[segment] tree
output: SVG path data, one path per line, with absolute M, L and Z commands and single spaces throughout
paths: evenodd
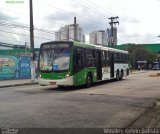
M 128 52 L 129 50 L 130 63 L 133 68 L 136 68 L 137 66 L 137 61 L 147 61 L 148 63 L 152 63 L 154 60 L 155 62 L 155 60 L 157 56 L 156 54 L 145 48 L 144 47 L 143 45 L 128 44 L 127 47 Z

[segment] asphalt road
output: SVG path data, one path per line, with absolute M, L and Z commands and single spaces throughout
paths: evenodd
M 143 73 L 133 74 L 125 78 L 121 81 L 110 81 L 96 84 L 90 88 L 85 89 L 84 87 L 74 87 L 66 88 L 62 89 L 54 87 L 41 87 L 38 85 L 33 85 L 3 88 L 0 88 L 0 128 L 66 128 L 122 128 L 130 126 L 148 110 L 154 106 L 155 102 L 160 96 L 160 77 L 152 77 L 148 76 L 153 72 L 147 72 Z

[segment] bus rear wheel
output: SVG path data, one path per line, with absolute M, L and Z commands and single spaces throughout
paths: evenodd
M 86 88 L 87 88 L 91 87 L 92 81 L 92 76 L 89 74 L 88 73 L 86 80 Z
M 121 70 L 121 74 L 119 78 L 121 81 L 123 79 L 124 75 L 123 70 Z
M 117 71 L 116 74 L 116 79 L 117 81 L 120 80 L 119 71 Z

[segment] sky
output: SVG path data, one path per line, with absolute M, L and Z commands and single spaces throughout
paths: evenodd
M 156 37 L 160 35 L 160 19 L 159 15 L 160 9 L 160 0 L 33 0 L 33 9 L 34 33 L 34 37 L 35 47 L 39 47 L 42 42 L 54 41 L 54 32 L 58 30 L 65 25 L 72 24 L 75 16 L 78 23 L 86 36 L 88 42 L 88 34 L 93 31 L 98 30 L 105 30 L 110 27 L 108 18 L 118 16 L 119 25 L 116 26 L 118 31 L 118 44 L 131 43 L 141 44 L 146 43 L 160 43 L 160 37 Z M 0 0 L 0 42 L 2 42 L 25 45 L 25 42 L 28 46 L 30 44 L 29 35 L 29 0 Z

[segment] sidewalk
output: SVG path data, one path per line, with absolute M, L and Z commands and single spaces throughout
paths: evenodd
M 131 126 L 128 127 L 135 128 L 151 128 L 149 129 L 153 128 L 151 129 L 156 128 L 160 128 L 160 98 L 158 98 L 155 103 L 154 103 L 152 107 L 149 108 L 134 121 Z M 160 129 L 159 131 L 158 129 L 159 132 L 157 134 L 159 134 L 160 133 Z M 149 134 L 149 133 L 150 132 L 146 133 Z
M 38 80 L 36 78 L 33 82 L 31 79 L 18 79 L 16 80 L 0 80 L 0 88 L 8 87 L 17 86 L 30 85 L 38 84 Z
M 137 74 L 144 73 L 149 71 L 151 70 L 132 70 L 131 72 L 130 70 L 130 74 Z

